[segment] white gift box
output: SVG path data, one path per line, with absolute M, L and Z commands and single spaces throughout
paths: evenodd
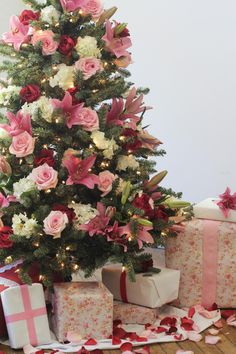
M 13 287 L 6 290 L 1 293 L 2 303 L 8 331 L 10 346 L 15 349 L 23 348 L 25 345 L 30 344 L 36 346 L 51 343 L 51 337 L 45 303 L 43 288 L 41 284 L 34 284 L 31 286 L 26 285 Z
M 102 275 L 103 282 L 113 295 L 114 299 L 151 308 L 156 308 L 175 300 L 178 298 L 180 275 L 180 271 L 163 268 L 159 268 L 161 269 L 160 273 L 154 273 L 150 276 L 148 276 L 144 273 L 136 274 L 136 282 L 131 282 L 126 274 L 120 266 L 108 266 L 103 268 Z
M 193 207 L 194 216 L 199 219 L 206 219 L 220 221 L 232 222 L 236 222 L 236 210 L 230 210 L 229 215 L 226 219 L 222 211 L 216 203 L 216 202 L 220 200 L 216 198 L 208 198 L 203 201 L 197 204 Z

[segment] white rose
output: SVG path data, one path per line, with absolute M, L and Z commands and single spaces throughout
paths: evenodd
M 57 86 L 58 86 L 64 90 L 68 90 L 70 88 L 74 86 L 74 74 L 75 74 L 74 70 L 74 66 L 68 66 L 64 64 L 60 64 L 59 66 L 58 64 L 58 71 L 56 75 L 52 78 L 51 78 L 49 82 L 51 87 L 53 88 Z
M 97 42 L 96 38 L 89 36 L 85 36 L 84 38 L 80 37 L 78 38 L 76 47 L 75 48 L 78 53 L 80 56 L 81 57 L 94 57 L 99 58 L 101 57 L 101 53 L 99 48 L 97 46 Z
M 133 155 L 125 156 L 121 155 L 118 160 L 117 169 L 117 170 L 124 171 L 128 168 L 135 170 L 139 168 L 139 164 L 138 162 Z
M 6 106 L 9 104 L 11 99 L 13 98 L 17 98 L 19 95 L 21 89 L 22 88 L 17 86 L 11 85 L 6 88 L 4 87 L 0 89 L 0 104 Z
M 34 181 L 31 180 L 27 178 L 23 178 L 13 184 L 13 194 L 19 201 L 21 196 L 21 195 L 26 192 L 33 191 L 31 190 L 36 190 L 36 186 L 34 182 Z
M 113 156 L 115 151 L 118 149 L 118 146 L 113 138 L 111 140 L 107 140 L 108 147 L 103 151 L 103 153 L 104 157 L 110 160 L 111 160 Z
M 50 99 L 44 96 L 41 96 L 37 101 L 27 104 L 26 102 L 22 107 L 22 113 L 25 114 L 29 113 L 31 116 L 32 120 L 33 120 L 37 121 L 39 113 L 41 115 L 43 119 L 50 123 L 52 122 L 53 107 Z
M 59 21 L 60 17 L 60 12 L 56 10 L 57 9 L 53 6 L 51 5 L 46 7 L 41 10 L 41 20 L 50 24 L 52 24 Z
M 91 204 L 72 203 L 69 205 L 68 206 L 69 208 L 73 208 L 76 215 L 76 220 L 75 218 L 74 225 L 76 229 L 77 227 L 78 229 L 79 225 L 87 223 L 97 215 L 98 215 L 98 213 L 97 209 L 92 208 Z
M 110 159 L 112 159 L 115 150 L 116 151 L 118 148 L 118 146 L 113 138 L 110 140 L 105 138 L 105 134 L 103 132 L 99 131 L 94 131 L 93 133 L 92 131 L 91 137 L 94 143 L 99 150 L 103 150 L 103 154 L 105 158 Z
M 23 213 L 19 214 L 20 215 L 15 214 L 12 219 L 12 226 L 13 232 L 15 235 L 22 236 L 28 238 L 30 238 L 34 232 L 36 227 L 38 226 L 37 220 L 33 219 L 34 218 L 29 219 L 26 214 L 21 214 Z

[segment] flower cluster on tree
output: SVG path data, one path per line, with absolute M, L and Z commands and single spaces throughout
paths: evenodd
M 34 0 L 23 0 L 33 8 L 25 10 L 18 16 L 11 16 L 10 31 L 3 34 L 0 46 L 0 53 L 9 58 L 0 65 L 0 71 L 7 71 L 7 79 L 1 80 L 0 105 L 3 109 L 0 136 L 0 201 L 2 224 L 0 231 L 0 262 L 6 263 L 22 259 L 21 277 L 26 282 L 30 282 L 27 273 L 32 264 L 37 264 L 44 284 L 51 285 L 56 270 L 65 280 L 80 268 L 88 275 L 108 261 L 122 262 L 133 276 L 138 260 L 147 262 L 148 255 L 142 253 L 145 247 L 162 243 L 166 236 L 174 234 L 176 230 L 176 223 L 183 219 L 180 209 L 187 204 L 177 200 L 180 195 L 159 185 L 167 172 L 160 172 L 150 179 L 155 170 L 155 162 L 149 158 L 165 154 L 159 147 L 161 142 L 149 133 L 143 123 L 144 114 L 150 107 L 145 106 L 143 99 L 147 89 L 137 89 L 127 79 L 130 74 L 127 68 L 132 62 L 130 50 L 132 43 L 127 24 L 110 20 L 117 8 L 105 10 L 100 0 L 47 0 L 43 5 Z

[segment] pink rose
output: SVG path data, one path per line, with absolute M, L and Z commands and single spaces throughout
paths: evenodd
M 84 1 L 82 4 L 81 9 L 87 14 L 91 14 L 94 20 L 95 19 L 99 18 L 103 12 L 103 6 L 101 0 L 84 0 Z
M 0 156 L 0 173 L 7 175 L 11 175 L 12 171 L 10 164 L 9 164 L 4 156 Z
M 82 4 L 85 0 L 60 0 L 62 8 L 66 11 L 70 12 L 71 10 L 72 12 L 77 10 L 80 8 L 81 8 Z
M 85 107 L 80 110 L 77 115 L 73 121 L 73 125 L 77 125 L 82 126 L 84 130 L 92 132 L 90 131 L 93 131 L 99 129 L 99 119 L 96 111 L 95 111 L 90 108 Z
M 38 167 L 33 169 L 29 177 L 31 179 L 36 183 L 38 189 L 41 190 L 46 190 L 51 188 L 55 188 L 58 182 L 58 172 L 51 167 L 46 163 L 43 164 Z
M 112 185 L 114 181 L 116 178 L 116 176 L 109 171 L 108 170 L 101 172 L 98 176 L 99 180 L 98 185 L 98 189 L 103 192 L 102 197 L 106 196 L 112 189 Z
M 34 33 L 31 41 L 34 47 L 35 46 L 40 42 L 42 43 L 42 51 L 43 55 L 51 55 L 55 53 L 58 47 L 59 43 L 55 41 L 54 40 L 54 35 L 55 35 L 51 30 L 47 30 L 45 31 L 39 30 Z
M 84 80 L 86 80 L 90 78 L 90 77 L 94 75 L 98 72 L 103 70 L 103 68 L 101 60 L 96 58 L 80 58 L 75 64 L 75 68 L 83 73 Z
M 55 238 L 59 238 L 61 237 L 61 233 L 66 227 L 67 222 L 68 224 L 68 219 L 67 214 L 60 211 L 51 211 L 49 215 L 44 220 L 44 230 L 45 234 L 50 235 L 51 235 Z
M 12 143 L 9 148 L 9 152 L 19 158 L 27 156 L 33 153 L 35 145 L 35 138 L 31 138 L 33 137 L 26 131 L 21 133 L 20 134 L 13 137 L 12 142 Z

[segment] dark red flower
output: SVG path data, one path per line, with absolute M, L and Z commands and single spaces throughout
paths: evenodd
M 154 218 L 157 219 L 161 220 L 165 222 L 167 222 L 169 218 L 168 214 L 165 212 L 165 208 L 161 206 L 160 206 L 156 208 L 155 209 L 154 214 Z
M 47 163 L 50 167 L 54 167 L 55 165 L 54 153 L 53 150 L 46 149 L 42 149 L 39 154 L 35 156 L 34 161 L 34 166 L 37 167 L 44 164 L 45 163 Z
M 19 17 L 20 22 L 24 24 L 25 25 L 29 25 L 30 21 L 38 21 L 40 16 L 40 13 L 38 12 L 34 12 L 31 10 L 26 10 L 22 11 L 22 12 Z
M 145 212 L 145 216 L 152 217 L 154 211 L 150 203 L 151 199 L 147 194 L 144 193 L 140 196 L 135 196 L 137 197 L 133 200 L 132 205 L 136 208 L 141 209 Z
M 79 89 L 79 86 L 75 87 L 74 87 L 67 90 L 67 92 L 69 92 L 72 97 L 72 105 L 75 105 L 81 103 L 81 101 L 77 100 L 76 96 L 75 96 Z
M 69 222 L 71 222 L 75 219 L 76 215 L 73 208 L 70 208 L 62 204 L 55 204 L 52 209 L 54 211 L 60 211 L 66 214 L 68 218 Z
M 13 231 L 11 228 L 12 227 L 4 226 L 0 228 L 0 249 L 7 248 L 8 248 L 12 247 L 13 243 L 11 240 L 9 240 L 10 235 L 14 232 Z
M 29 84 L 21 89 L 20 93 L 20 97 L 24 102 L 31 103 L 35 101 L 41 96 L 41 92 L 39 86 L 33 84 Z
M 63 55 L 71 55 L 71 53 L 76 44 L 76 43 L 72 38 L 67 35 L 63 35 L 60 40 L 59 46 L 58 47 L 58 51 Z
M 120 350 L 123 351 L 131 351 L 133 347 L 133 345 L 131 343 L 127 342 L 123 343 L 120 347 Z
M 121 136 L 125 137 L 125 141 L 122 144 L 122 145 L 125 150 L 130 152 L 134 152 L 138 150 L 142 147 L 142 143 L 137 137 L 138 135 L 136 131 L 130 128 L 129 128 L 122 130 Z

